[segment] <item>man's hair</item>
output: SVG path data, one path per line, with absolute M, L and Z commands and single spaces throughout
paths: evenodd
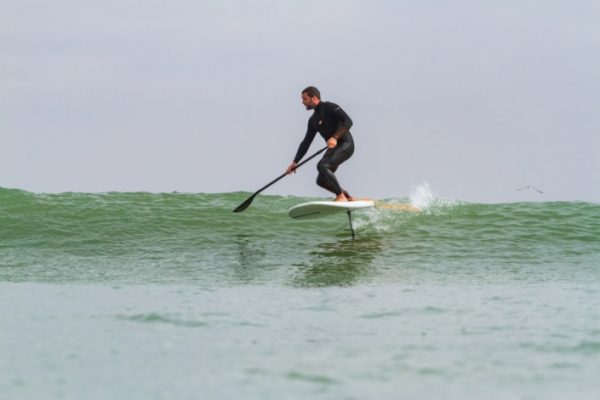
M 313 86 L 309 86 L 302 91 L 302 94 L 306 93 L 309 97 L 317 97 L 320 101 L 321 97 L 319 90 L 315 87 Z

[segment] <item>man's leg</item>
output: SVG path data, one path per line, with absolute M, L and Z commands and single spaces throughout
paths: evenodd
M 331 188 L 327 183 L 320 173 L 319 174 L 316 181 L 317 185 L 325 189 L 326 190 L 335 194 L 335 189 Z
M 319 173 L 317 180 L 318 185 L 333 193 L 338 197 L 347 193 L 341 187 L 334 173 L 340 164 L 347 160 L 352 155 L 354 150 L 353 143 L 351 142 L 343 143 L 335 148 L 328 150 L 319 162 L 317 166 Z
M 328 186 L 326 182 L 320 174 L 319 174 L 316 181 L 317 185 L 332 193 L 337 195 L 335 192 L 335 190 Z M 348 200 L 352 201 L 353 197 L 344 189 L 342 189 L 343 194 L 345 195 Z

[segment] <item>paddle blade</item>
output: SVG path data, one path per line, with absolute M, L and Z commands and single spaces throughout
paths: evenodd
M 233 211 L 234 213 L 238 213 L 243 211 L 250 206 L 255 196 L 256 195 L 253 195 L 246 200 L 236 208 Z

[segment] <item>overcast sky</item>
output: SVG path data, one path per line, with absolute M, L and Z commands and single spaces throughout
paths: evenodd
M 300 91 L 308 85 L 318 86 L 324 99 L 340 104 L 354 121 L 355 155 L 338 170 L 341 184 L 358 196 L 407 197 L 416 185 L 427 182 L 436 197 L 482 202 L 573 200 L 600 202 L 600 2 L 539 0 L 473 1 L 338 0 L 266 1 L 3 0 L 0 22 L 0 186 L 40 192 L 81 191 L 162 191 L 207 192 L 254 191 L 285 171 L 305 133 L 310 113 L 301 106 Z M 314 160 L 264 193 L 327 196 L 315 183 L 316 170 Z M 535 185 L 546 193 L 515 190 L 524 185 Z M 325 146 L 318 136 L 307 155 Z

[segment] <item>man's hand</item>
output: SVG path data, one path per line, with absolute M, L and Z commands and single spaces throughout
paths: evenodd
M 288 167 L 286 171 L 286 174 L 289 175 L 293 172 L 295 173 L 297 171 L 295 171 L 297 167 L 297 163 L 296 162 L 292 162 Z
M 327 143 L 327 147 L 330 149 L 335 148 L 337 144 L 337 140 L 333 137 L 332 137 L 328 139 Z

